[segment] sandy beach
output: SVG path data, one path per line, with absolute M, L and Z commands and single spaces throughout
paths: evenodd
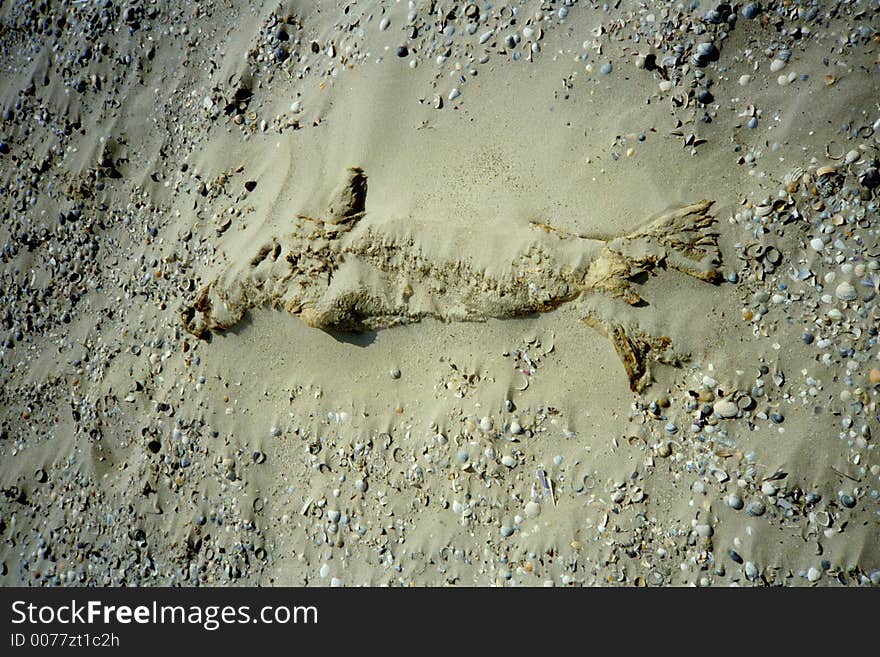
M 558 0 L 457 1 L 10 0 L 0 5 L 0 586 L 697 586 L 880 587 L 880 213 L 880 7 L 876 0 L 707 3 Z

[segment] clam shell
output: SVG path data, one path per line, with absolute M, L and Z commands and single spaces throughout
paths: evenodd
M 742 411 L 748 411 L 754 409 L 756 406 L 756 402 L 750 395 L 746 394 L 741 394 L 737 399 L 736 403 L 738 408 Z
M 715 402 L 713 406 L 713 411 L 716 416 L 723 418 L 732 418 L 737 416 L 739 412 L 738 405 L 728 399 L 722 399 Z
M 770 246 L 765 249 L 764 255 L 764 259 L 769 263 L 775 266 L 780 264 L 782 260 L 782 254 L 776 247 Z
M 801 167 L 796 167 L 786 175 L 784 179 L 785 188 L 790 193 L 796 192 L 802 180 L 805 173 L 804 169 Z
M 852 301 L 858 298 L 857 293 L 853 285 L 846 281 L 844 281 L 838 285 L 835 291 L 835 296 L 842 301 Z

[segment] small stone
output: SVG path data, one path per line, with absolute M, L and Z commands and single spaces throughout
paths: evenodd
M 524 509 L 526 516 L 530 518 L 534 518 L 539 515 L 541 510 L 538 502 L 531 501 L 526 504 Z
M 517 465 L 517 460 L 513 457 L 509 455 L 504 455 L 501 459 L 501 463 L 507 467 L 512 468 Z
M 380 22 L 379 27 L 381 31 L 387 30 L 390 25 L 390 21 L 387 17 L 383 17 Z
M 491 431 L 493 427 L 493 422 L 491 418 L 485 415 L 480 421 L 480 430 L 485 433 L 487 433 Z
M 847 494 L 841 493 L 839 496 L 840 501 L 843 506 L 850 509 L 854 508 L 856 505 L 856 500 L 851 496 Z
M 321 567 L 319 571 L 319 574 L 321 578 L 325 578 L 329 575 L 330 571 L 329 565 L 325 562 Z
M 744 504 L 741 496 L 735 493 L 733 493 L 727 496 L 726 501 L 729 507 L 735 510 L 739 510 L 743 508 Z
M 600 72 L 604 75 L 608 75 L 612 72 L 613 68 L 613 66 L 611 62 L 607 62 L 601 67 Z
M 846 163 L 851 164 L 859 161 L 861 154 L 858 150 L 854 149 L 846 153 L 845 159 Z
M 776 494 L 778 490 L 776 486 L 771 482 L 767 481 L 762 483 L 761 489 L 763 494 L 770 496 L 772 496 Z
M 667 442 L 663 442 L 658 448 L 658 455 L 663 458 L 669 457 L 671 453 L 671 444 Z
M 880 368 L 872 368 L 869 373 L 869 379 L 872 384 L 880 384 Z
M 396 380 L 401 378 L 401 372 L 400 370 L 395 368 L 395 369 L 390 370 L 389 374 L 391 378 Z
M 823 241 L 819 238 L 814 238 L 810 240 L 810 245 L 813 250 L 820 252 L 824 249 L 824 245 Z
M 451 101 L 456 99 L 461 95 L 460 91 L 457 88 L 453 88 L 449 93 L 447 98 Z
M 814 338 L 815 339 L 813 335 L 809 333 L 804 333 L 802 336 L 802 340 L 806 345 L 810 345 L 814 342 Z
M 820 570 L 814 567 L 810 567 L 807 573 L 807 579 L 811 582 L 816 582 L 821 578 L 822 574 Z
M 518 421 L 515 420 L 510 423 L 510 430 L 511 434 L 516 435 L 520 435 L 522 432 L 522 427 Z
M 408 56 L 409 52 L 407 47 L 405 46 L 399 46 L 396 51 L 397 56 L 400 58 L 404 58 Z

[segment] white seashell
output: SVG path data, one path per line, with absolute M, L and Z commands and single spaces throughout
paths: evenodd
M 844 281 L 838 285 L 835 291 L 835 296 L 842 301 L 853 301 L 858 297 L 855 288 L 848 282 Z
M 713 411 L 716 416 L 723 418 L 732 418 L 736 417 L 739 411 L 738 406 L 733 402 L 728 399 L 722 399 L 715 402 L 713 406 Z
M 758 217 L 765 217 L 772 213 L 773 209 L 773 205 L 761 204 L 755 208 L 755 215 Z

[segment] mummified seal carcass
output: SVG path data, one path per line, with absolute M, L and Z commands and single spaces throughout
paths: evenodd
M 330 331 L 376 330 L 433 317 L 445 321 L 477 321 L 546 312 L 567 303 L 577 302 L 581 320 L 611 339 L 626 369 L 632 390 L 640 390 L 648 381 L 648 365 L 653 360 L 675 364 L 680 359 L 668 337 L 650 335 L 633 324 L 627 325 L 599 311 L 589 301 L 594 294 L 619 299 L 636 308 L 644 303 L 633 280 L 671 268 L 711 284 L 721 282 L 720 257 L 710 201 L 699 201 L 665 213 L 627 235 L 605 240 L 570 234 L 539 222 L 531 223 L 563 240 L 579 240 L 586 254 L 580 266 L 562 266 L 547 243 L 533 243 L 512 262 L 504 275 L 493 276 L 461 260 L 449 261 L 428 256 L 409 238 L 392 237 L 371 227 L 366 219 L 367 177 L 362 169 L 352 167 L 321 218 L 298 215 L 290 228 L 258 246 L 245 261 L 231 263 L 200 291 L 195 300 L 181 309 L 185 329 L 200 339 L 235 326 L 252 307 L 275 307 L 300 317 L 309 326 Z

